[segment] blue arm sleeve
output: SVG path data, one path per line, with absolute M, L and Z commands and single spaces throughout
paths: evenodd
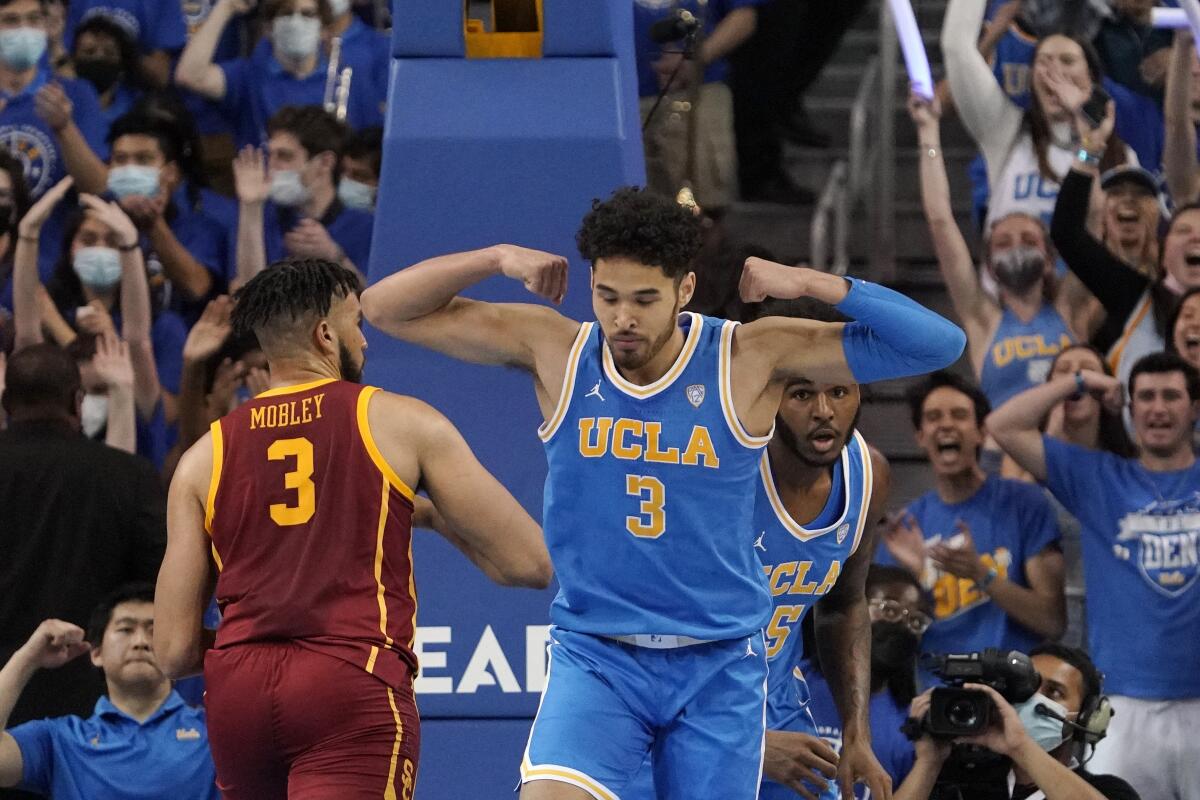
M 850 278 L 851 287 L 847 295 L 837 306 L 838 310 L 855 320 L 844 327 L 843 340 L 845 357 L 856 382 L 866 383 L 927 373 L 953 364 L 962 353 L 966 343 L 965 333 L 954 324 L 901 294 L 879 285 Z

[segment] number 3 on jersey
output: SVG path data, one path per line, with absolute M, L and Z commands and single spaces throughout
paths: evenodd
M 626 517 L 626 528 L 633 535 L 640 538 L 659 538 L 665 531 L 665 488 L 660 480 L 652 476 L 644 476 L 628 474 L 626 478 L 626 494 L 640 499 L 639 514 Z
M 295 457 L 295 469 L 284 474 L 285 489 L 296 491 L 297 496 L 295 505 L 280 503 L 271 504 L 269 509 L 271 518 L 277 525 L 284 526 L 300 525 L 309 521 L 315 513 L 315 485 L 312 480 L 314 468 L 314 453 L 312 443 L 305 437 L 275 440 L 267 450 L 267 456 L 270 461 L 283 461 L 291 457 Z

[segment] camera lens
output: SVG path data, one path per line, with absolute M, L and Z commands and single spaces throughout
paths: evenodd
M 954 725 L 961 728 L 972 729 L 977 725 L 979 717 L 977 704 L 968 698 L 959 698 L 952 702 L 946 709 L 946 718 Z

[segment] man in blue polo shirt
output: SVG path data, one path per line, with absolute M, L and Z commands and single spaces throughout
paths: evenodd
M 285 107 L 270 120 L 266 170 L 260 153 L 254 148 L 245 148 L 233 164 L 239 202 L 235 283 L 240 285 L 269 264 L 289 256 L 334 260 L 364 276 L 368 265 L 373 224 L 373 214 L 346 207 L 337 195 L 338 162 L 347 134 L 345 127 L 318 106 Z
M 916 387 L 910 397 L 911 412 L 918 445 L 926 452 L 932 468 L 935 488 L 915 500 L 885 533 L 886 552 L 881 551 L 879 561 L 893 561 L 913 573 L 934 595 L 934 622 L 924 637 L 923 649 L 930 652 L 965 652 L 997 647 L 1025 652 L 1044 639 L 1058 639 L 1065 627 L 1064 567 L 1056 519 L 1048 501 L 1035 485 L 985 474 L 977 460 L 985 436 L 983 420 L 989 410 L 986 399 L 976 386 L 955 374 L 938 371 Z M 928 685 L 932 676 L 921 675 L 921 682 Z
M 1154 353 L 1136 362 L 1129 378 L 1130 415 L 1140 456 L 1126 459 L 1112 453 L 1075 446 L 1044 435 L 1037 425 L 1057 404 L 1089 392 L 1113 409 L 1121 406 L 1122 388 L 1116 378 L 1087 370 L 1055 379 L 1014 397 L 989 417 L 987 426 L 1002 447 L 1049 490 L 1080 523 L 1088 613 L 1089 650 L 1105 680 L 1115 714 L 1106 739 L 1098 745 L 1091 770 L 1120 775 L 1144 798 L 1200 798 L 1200 739 L 1195 734 L 1200 708 L 1200 468 L 1192 448 L 1192 431 L 1200 416 L 1200 373 L 1176 354 Z
M 0 727 L 5 727 L 10 713 L 25 685 L 37 670 L 58 667 L 90 651 L 91 662 L 104 671 L 108 694 L 97 702 L 94 715 L 87 719 L 71 716 L 27 722 L 0 734 L 0 787 L 15 787 L 64 800 L 78 798 L 213 800 L 219 798 L 209 749 L 204 710 L 187 706 L 158 667 L 152 650 L 154 612 L 153 585 L 130 584 L 114 592 L 94 611 L 85 640 L 82 628 L 60 620 L 46 619 L 0 671 Z

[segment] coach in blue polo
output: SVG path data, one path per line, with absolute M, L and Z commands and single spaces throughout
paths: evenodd
M 86 653 L 104 673 L 108 694 L 99 700 L 90 719 L 70 716 L 28 722 L 0 733 L 0 787 L 14 787 L 53 797 L 57 800 L 105 798 L 127 800 L 218 800 L 215 773 L 209 750 L 204 710 L 187 706 L 158 667 L 151 648 L 154 618 L 153 585 L 135 584 L 120 588 L 94 611 L 86 637 L 80 627 L 60 620 L 46 619 L 0 671 L 0 727 L 7 727 L 8 716 L 29 679 L 38 669 L 58 667 Z

